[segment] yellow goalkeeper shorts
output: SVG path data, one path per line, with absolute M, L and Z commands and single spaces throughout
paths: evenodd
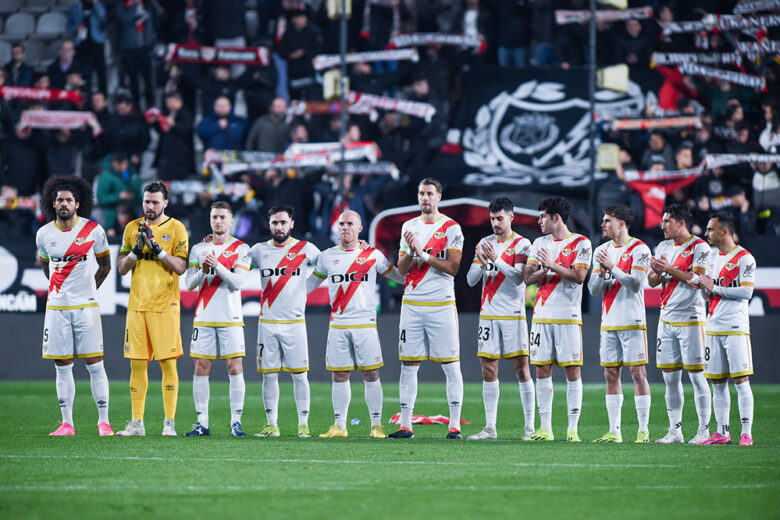
M 172 312 L 156 312 L 127 310 L 126 327 L 124 341 L 124 357 L 132 359 L 161 360 L 181 357 L 183 353 L 180 325 L 180 314 L 179 310 Z

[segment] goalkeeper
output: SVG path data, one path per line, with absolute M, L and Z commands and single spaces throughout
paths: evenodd
M 133 220 L 125 227 L 117 270 L 122 276 L 132 271 L 131 284 L 124 339 L 124 356 L 131 359 L 130 387 L 132 408 L 132 418 L 124 429 L 115 435 L 122 436 L 145 436 L 144 418 L 145 402 L 148 385 L 147 365 L 154 358 L 160 363 L 162 375 L 162 390 L 165 416 L 162 436 L 176 436 L 175 419 L 179 384 L 176 361 L 183 354 L 180 327 L 180 307 L 179 276 L 186 271 L 188 251 L 188 233 L 181 222 L 165 215 L 168 199 L 167 189 L 163 183 L 154 182 L 144 187 L 143 198 L 144 218 Z

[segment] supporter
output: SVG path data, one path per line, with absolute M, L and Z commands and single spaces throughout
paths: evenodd
M 149 131 L 143 118 L 134 105 L 130 96 L 125 92 L 120 92 L 115 97 L 115 113 L 109 116 L 105 127 L 107 147 L 106 153 L 120 152 L 128 156 L 131 165 L 138 170 L 141 166 L 142 155 L 150 143 Z
M 119 24 L 120 41 L 119 46 L 119 56 L 124 74 L 131 90 L 134 103 L 140 107 L 140 84 L 139 80 L 143 80 L 145 107 L 151 107 L 154 103 L 154 85 L 152 81 L 151 51 L 156 41 L 156 26 L 157 12 L 154 2 L 145 2 L 141 0 L 125 0 L 116 3 L 115 11 Z
M 675 161 L 673 152 L 671 146 L 667 143 L 667 139 L 663 132 L 655 131 L 650 134 L 648 142 L 648 148 L 643 152 L 640 169 L 644 170 L 649 169 L 650 165 L 656 163 L 660 163 L 664 165 L 666 170 L 672 170 L 675 166 Z
M 307 127 L 304 123 L 300 122 L 295 122 L 290 126 L 289 139 L 290 144 L 305 143 L 309 142 L 309 132 Z
M 304 9 L 291 12 L 291 24 L 287 29 L 278 47 L 278 53 L 287 63 L 288 87 L 292 99 L 312 99 L 316 91 L 314 79 L 314 69 L 311 61 L 320 51 L 322 44 L 321 34 L 317 27 L 309 23 L 308 17 Z
M 185 65 L 181 67 L 183 81 L 201 92 L 201 109 L 203 114 L 210 112 L 216 99 L 221 96 L 226 97 L 234 106 L 237 92 L 241 89 L 251 85 L 255 81 L 253 72 L 247 72 L 237 78 L 231 78 L 231 70 L 228 66 L 220 65 L 209 67 L 208 74 L 203 74 L 199 65 Z
M 750 163 L 753 168 L 752 187 L 753 190 L 752 195 L 753 206 L 758 213 L 758 224 L 759 232 L 773 232 L 769 225 L 770 221 L 776 223 L 780 214 L 780 176 L 778 173 L 777 163 L 762 162 L 760 163 Z
M 158 133 L 159 138 L 154 165 L 157 169 L 158 180 L 179 180 L 188 178 L 195 174 L 196 170 L 194 159 L 195 155 L 193 139 L 193 116 L 183 104 L 182 96 L 177 92 L 170 92 L 165 97 L 165 112 L 163 121 L 153 121 L 152 128 Z
M 244 136 L 246 129 L 246 120 L 233 114 L 231 101 L 226 97 L 220 96 L 215 100 L 213 111 L 201 121 L 197 128 L 197 133 L 202 140 L 205 148 L 221 150 L 233 150 L 242 149 L 244 141 Z
M 499 1 L 497 8 L 497 18 L 500 22 L 497 29 L 498 63 L 500 67 L 524 67 L 526 64 L 531 35 L 531 14 L 528 1 Z
M 96 203 L 103 212 L 103 225 L 107 228 L 116 228 L 117 222 L 118 205 L 123 202 L 129 203 L 133 209 L 133 213 L 137 213 L 142 195 L 142 182 L 137 170 L 130 164 L 126 155 L 120 152 L 112 154 L 108 167 L 98 177 L 96 196 Z
M 82 67 L 81 71 L 87 85 L 87 92 L 91 91 L 93 71 L 97 73 L 98 79 L 97 87 L 103 92 L 107 92 L 105 52 L 105 29 L 107 18 L 106 8 L 101 0 L 81 0 L 81 2 L 73 3 L 68 13 L 66 32 L 69 38 L 73 40 L 76 46 L 76 55 L 79 62 Z
M 76 171 L 76 167 L 77 157 L 84 138 L 83 132 L 79 130 L 73 130 L 65 128 L 55 130 L 51 130 L 48 138 L 46 160 L 47 160 L 49 176 L 64 176 L 73 175 Z
M 22 43 L 15 43 L 11 49 L 11 59 L 4 67 L 7 78 L 6 84 L 23 87 L 28 87 L 32 86 L 33 78 L 33 69 L 25 63 L 25 51 Z
M 220 0 L 205 3 L 206 14 L 204 21 L 206 25 L 205 29 L 208 41 L 213 41 L 215 46 L 230 47 L 246 47 L 245 20 L 246 0 Z M 241 65 L 232 65 L 231 75 L 236 78 L 245 72 L 245 67 Z
M 557 62 L 554 55 L 553 46 L 556 29 L 553 7 L 553 0 L 531 0 L 531 23 L 536 44 L 535 57 L 536 66 L 556 66 Z
M 46 74 L 49 78 L 51 88 L 60 89 L 64 89 L 67 82 L 67 76 L 70 71 L 80 71 L 80 67 L 75 58 L 75 48 L 73 40 L 65 40 L 60 45 L 58 53 L 58 57 L 46 70 Z M 41 88 L 49 88 L 47 87 L 38 87 Z
M 644 29 L 641 22 L 636 19 L 629 19 L 625 23 L 621 31 L 620 26 L 616 26 L 614 42 L 613 46 L 614 54 L 613 59 L 615 63 L 625 63 L 632 67 L 647 67 L 653 46 L 653 42 L 648 31 Z
M 90 132 L 85 136 L 82 151 L 81 175 L 91 184 L 102 170 L 102 163 L 103 159 L 107 153 L 108 146 L 106 133 L 105 130 L 96 135 Z M 92 94 L 90 98 L 90 106 L 100 125 L 104 130 L 109 125 L 110 115 L 105 95 L 102 91 L 97 91 Z
M 47 151 L 47 137 L 43 130 L 28 128 L 18 128 L 13 132 L 8 132 L 2 146 L 3 152 L 3 163 L 4 167 L 0 172 L 0 185 L 12 188 L 14 193 L 20 196 L 30 196 L 38 193 L 48 177 L 47 163 L 46 159 Z M 7 113 L 7 108 L 3 108 L 3 113 Z
M 289 131 L 289 127 L 285 121 L 287 109 L 286 101 L 280 97 L 276 97 L 270 105 L 269 113 L 258 118 L 252 125 L 247 136 L 245 149 L 251 150 L 278 153 L 284 152 Z
M 744 189 L 738 185 L 732 185 L 729 189 L 727 194 L 730 200 L 730 206 L 726 208 L 734 215 L 737 224 L 736 231 L 739 237 L 743 238 L 754 235 L 756 231 L 756 214 L 755 210 L 748 199 Z

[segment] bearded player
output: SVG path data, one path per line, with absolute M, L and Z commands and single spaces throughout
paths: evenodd
M 383 361 L 376 320 L 376 279 L 378 274 L 403 284 L 403 278 L 392 263 L 378 250 L 372 247 L 360 248 L 358 237 L 363 228 L 359 214 L 347 209 L 339 217 L 337 224 L 341 245 L 327 249 L 320 255 L 315 269 L 307 284 L 307 293 L 327 279 L 330 294 L 331 312 L 326 348 L 326 368 L 332 372 L 332 400 L 334 411 L 334 424 L 326 433 L 320 434 L 322 438 L 348 437 L 346 422 L 351 397 L 350 374 L 351 370 L 359 370 L 364 381 L 364 393 L 371 423 L 370 438 L 385 438 L 381 422 L 383 395 L 379 374 Z
M 210 397 L 209 376 L 212 359 L 225 359 L 229 378 L 230 430 L 233 437 L 245 437 L 241 422 L 245 393 L 245 383 L 243 373 L 243 359 L 245 355 L 244 325 L 241 295 L 242 280 L 251 267 L 250 250 L 248 245 L 230 235 L 233 219 L 232 210 L 228 202 L 218 201 L 211 204 L 210 223 L 213 234 L 211 241 L 198 243 L 191 249 L 186 279 L 188 290 L 199 289 L 193 324 L 190 356 L 194 358 L 193 395 L 197 417 L 197 422 L 186 436 L 210 436 L 209 417 L 209 401 Z
M 56 372 L 56 390 L 62 417 L 59 428 L 49 434 L 55 436 L 76 435 L 72 416 L 75 393 L 75 384 L 72 372 L 75 358 L 84 359 L 90 376 L 92 394 L 98 409 L 98 431 L 100 436 L 114 435 L 108 417 L 109 391 L 108 382 L 103 362 L 103 334 L 96 292 L 111 270 L 108 244 L 105 232 L 99 224 L 89 219 L 94 203 L 91 187 L 83 178 L 74 176 L 64 177 L 57 176 L 48 180 L 43 187 L 41 198 L 42 211 L 48 223 L 37 231 L 36 244 L 43 271 L 49 281 L 42 345 L 42 358 L 54 360 Z M 97 261 L 97 271 L 93 273 L 92 257 Z
M 294 226 L 294 209 L 290 206 L 278 206 L 270 209 L 268 215 L 272 239 L 254 245 L 251 249 L 252 268 L 259 268 L 262 290 L 257 346 L 257 371 L 263 374 L 262 391 L 267 420 L 267 425 L 255 436 L 264 437 L 277 437 L 281 434 L 278 425 L 278 411 L 279 393 L 278 376 L 280 371 L 290 372 L 293 383 L 293 391 L 298 414 L 298 437 L 310 437 L 308 422 L 310 399 L 310 390 L 307 374 L 309 367 L 307 333 L 305 321 L 306 294 L 306 279 L 308 268 L 315 266 L 321 251 L 308 241 L 300 241 L 290 236 Z
M 399 357 L 402 362 L 399 389 L 401 412 L 401 427 L 390 438 L 413 438 L 412 418 L 417 392 L 417 374 L 421 360 L 428 359 L 440 363 L 446 378 L 446 392 L 450 415 L 447 439 L 461 439 L 460 420 L 463 392 L 463 381 L 459 359 L 460 349 L 457 311 L 455 303 L 454 280 L 460 266 L 464 238 L 460 227 L 454 220 L 439 212 L 438 205 L 442 197 L 442 186 L 435 178 L 425 178 L 418 184 L 418 201 L 422 215 L 403 223 L 398 265 L 398 270 L 405 278 L 405 287 L 400 316 Z
M 116 434 L 122 436 L 145 436 L 144 418 L 146 393 L 148 388 L 148 362 L 154 359 L 159 362 L 162 374 L 162 391 L 165 417 L 162 436 L 176 436 L 175 421 L 179 383 L 176 361 L 183 353 L 181 340 L 179 276 L 186 271 L 188 251 L 188 235 L 183 223 L 164 214 L 168 204 L 168 191 L 163 183 L 153 182 L 144 187 L 143 198 L 144 217 L 132 221 L 125 227 L 117 270 L 122 275 L 132 272 L 123 355 L 131 361 L 130 385 L 132 416 L 125 429 Z
M 511 227 L 514 216 L 512 201 L 500 196 L 491 202 L 488 209 L 494 234 L 484 238 L 477 244 L 474 259 L 467 275 L 469 286 L 475 286 L 481 279 L 483 283 L 480 312 L 480 320 L 477 337 L 478 345 L 478 355 L 482 367 L 483 383 L 483 400 L 485 409 L 486 427 L 479 433 L 469 436 L 467 440 L 497 439 L 496 424 L 499 395 L 498 359 L 510 359 L 518 380 L 521 400 L 525 417 L 524 440 L 529 440 L 534 432 L 534 385 L 530 375 L 529 362 L 528 332 L 526 322 L 524 270 L 531 247 L 531 242 L 513 231 Z

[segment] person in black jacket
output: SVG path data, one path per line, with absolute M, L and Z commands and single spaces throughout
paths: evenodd
M 73 40 L 66 40 L 61 43 L 58 53 L 58 59 L 51 63 L 46 70 L 50 83 L 51 88 L 58 89 L 64 89 L 67 82 L 67 75 L 72 71 L 80 71 L 81 69 L 75 59 L 75 46 Z
M 176 92 L 166 94 L 166 129 L 163 130 L 160 123 L 156 122 L 153 127 L 160 137 L 154 164 L 157 168 L 157 175 L 160 180 L 181 180 L 192 176 L 195 172 L 193 136 L 193 118 L 191 114 L 183 104 L 181 95 Z
M 28 87 L 32 86 L 33 78 L 33 71 L 31 67 L 24 62 L 25 52 L 22 43 L 17 43 L 12 46 L 11 53 L 11 60 L 4 67 L 7 75 L 6 84 L 23 87 Z
M 311 99 L 316 91 L 314 77 L 313 58 L 319 53 L 322 46 L 321 33 L 317 27 L 308 23 L 308 18 L 304 10 L 293 11 L 291 24 L 287 29 L 279 45 L 278 52 L 281 57 L 287 61 L 289 93 L 292 99 Z
M 132 165 L 140 170 L 142 155 L 148 146 L 150 141 L 149 131 L 144 119 L 137 111 L 128 93 L 121 92 L 115 96 L 115 113 L 109 117 L 105 128 L 107 147 L 106 153 L 122 152 L 128 156 Z

